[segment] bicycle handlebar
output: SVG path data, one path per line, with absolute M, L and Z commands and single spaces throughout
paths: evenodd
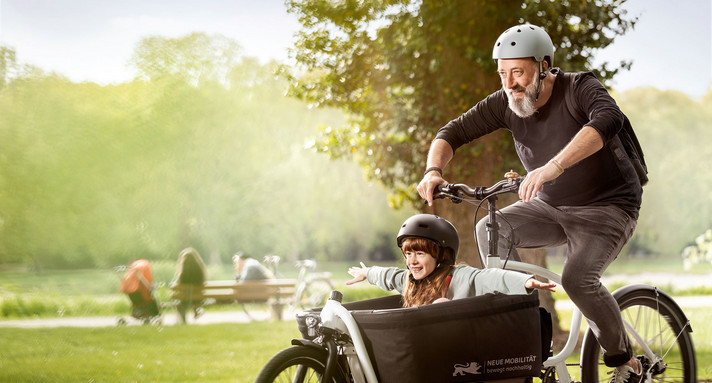
M 463 184 L 459 184 L 437 185 L 434 192 L 438 194 L 434 198 L 451 198 L 456 202 L 458 196 L 468 196 L 480 200 L 484 200 L 496 195 L 513 192 L 514 193 L 518 192 L 522 179 L 516 172 L 509 171 L 505 175 L 505 179 L 500 181 L 489 187 L 481 186 L 473 187 Z

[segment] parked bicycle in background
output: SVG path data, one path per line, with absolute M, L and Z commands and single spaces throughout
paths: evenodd
M 316 272 L 317 262 L 311 259 L 295 261 L 295 267 L 299 270 L 296 280 L 296 286 L 295 293 L 289 302 L 289 309 L 292 310 L 299 308 L 304 309 L 324 305 L 329 294 L 333 289 L 332 275 L 328 272 Z M 262 263 L 276 276 L 282 275 L 278 270 L 278 268 L 281 258 L 275 255 L 268 255 L 263 258 Z

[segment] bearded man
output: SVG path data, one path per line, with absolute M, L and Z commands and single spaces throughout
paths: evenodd
M 500 220 L 498 254 L 503 256 L 511 248 L 540 248 L 567 245 L 565 265 L 562 274 L 563 287 L 587 319 L 602 348 L 606 365 L 614 368 L 613 382 L 640 381 L 641 365 L 632 353 L 616 301 L 600 281 L 601 276 L 632 235 L 636 225 L 642 197 L 642 187 L 630 160 L 623 150 L 617 134 L 623 126 L 624 116 L 603 85 L 590 73 L 575 73 L 571 87 L 561 70 L 553 67 L 554 46 L 548 34 L 541 27 L 525 24 L 509 28 L 496 41 L 493 51 L 502 85 L 501 89 L 482 100 L 469 110 L 440 129 L 430 147 L 425 174 L 417 189 L 430 206 L 436 185 L 447 184 L 443 177 L 443 170 L 453 157 L 457 148 L 498 129 L 508 129 L 512 134 L 518 155 L 527 173 L 519 189 L 520 201 L 500 210 L 505 219 Z M 589 121 L 582 126 L 566 107 L 566 92 L 575 99 Z M 487 254 L 486 217 L 476 225 L 481 254 Z M 513 250 L 511 257 L 520 261 L 519 255 Z

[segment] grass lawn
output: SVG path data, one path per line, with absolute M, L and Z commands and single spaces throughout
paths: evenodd
M 294 321 L 277 322 L 258 322 L 247 324 L 221 324 L 217 325 L 160 327 L 152 326 L 102 328 L 63 328 L 29 329 L 0 328 L 0 337 L 4 346 L 0 349 L 0 381 L 5 382 L 235 382 L 252 382 L 259 370 L 273 354 L 289 345 L 289 340 L 299 335 Z
M 299 336 L 295 322 L 290 320 L 279 322 L 255 322 L 247 324 L 228 324 L 173 326 L 168 327 L 152 326 L 93 328 L 55 328 L 33 329 L 0 328 L 0 338 L 4 342 L 0 351 L 0 381 L 6 382 L 251 382 L 269 358 L 278 351 L 289 346 L 290 339 Z M 712 308 L 691 308 L 685 310 L 693 325 L 693 338 L 697 351 L 699 382 L 712 382 L 712 326 L 707 325 L 712 319 Z M 575 364 L 579 355 L 574 355 L 570 361 Z

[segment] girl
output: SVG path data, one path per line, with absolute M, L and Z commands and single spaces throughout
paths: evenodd
M 396 290 L 403 295 L 404 307 L 411 307 L 497 292 L 508 294 L 528 294 L 534 288 L 554 291 L 556 283 L 543 283 L 526 274 L 502 269 L 479 269 L 464 265 L 454 265 L 459 245 L 459 239 L 455 227 L 448 221 L 438 216 L 427 214 L 420 214 L 411 217 L 404 222 L 398 234 L 397 242 L 404 255 L 407 269 L 401 269 L 393 267 L 366 267 L 362 262 L 360 267 L 351 267 L 348 271 L 354 278 L 345 283 L 349 285 L 365 280 L 387 291 Z

